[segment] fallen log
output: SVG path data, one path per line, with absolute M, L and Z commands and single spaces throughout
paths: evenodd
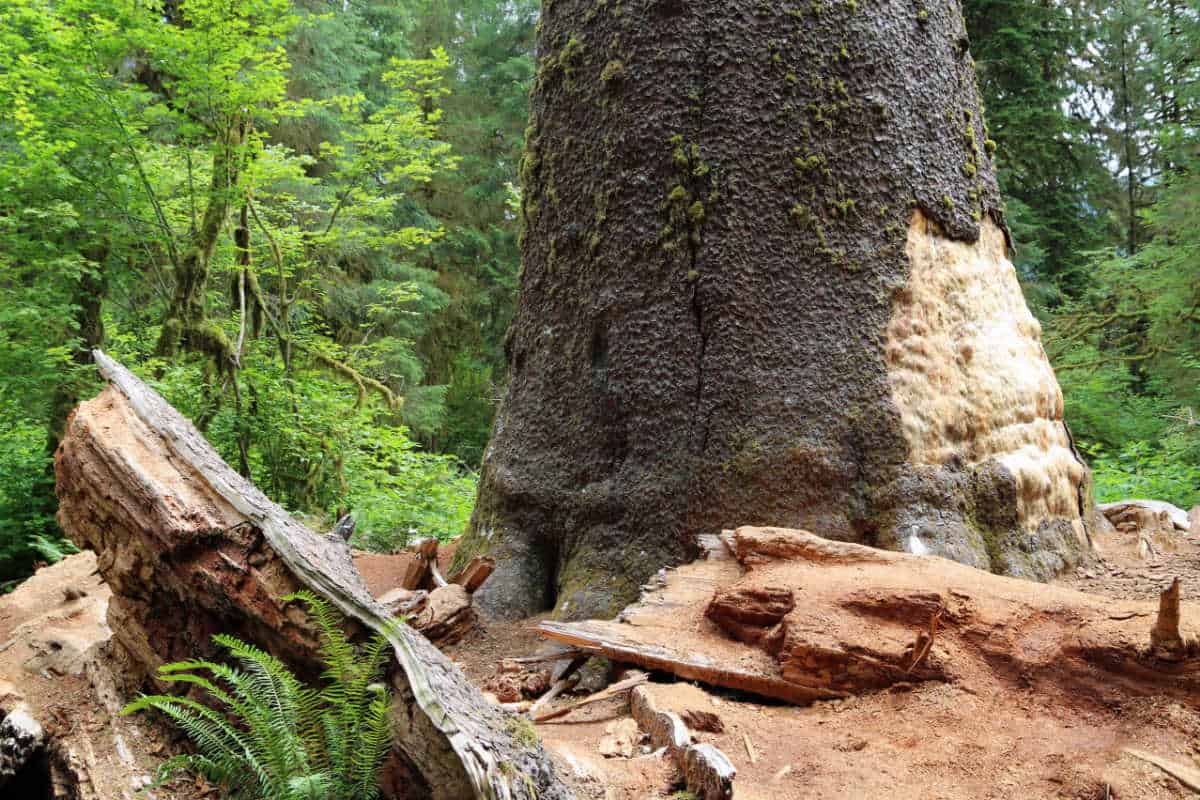
M 221 631 L 255 642 L 299 669 L 314 672 L 318 666 L 313 632 L 300 608 L 279 599 L 301 587 L 317 592 L 366 630 L 386 632 L 395 656 L 389 676 L 394 692 L 392 715 L 395 743 L 383 783 L 388 796 L 446 798 L 568 798 L 570 793 L 558 780 L 541 745 L 518 742 L 511 733 L 507 715 L 487 702 L 446 657 L 410 627 L 391 625 L 389 612 L 372 598 L 354 566 L 349 548 L 339 536 L 320 536 L 301 525 L 225 464 L 194 427 L 140 380 L 98 350 L 94 358 L 109 387 L 73 412 L 55 460 L 61 526 L 78 545 L 95 550 L 99 571 L 113 592 L 108 614 L 115 641 L 129 656 L 131 689 L 151 678 L 156 667 L 168 661 L 211 656 L 210 635 Z
M 845 696 L 920 681 L 976 683 L 1037 679 L 1065 684 L 1073 691 L 1101 690 L 1119 683 L 1128 694 L 1163 693 L 1195 706 L 1200 700 L 1195 647 L 1185 646 L 1178 628 L 1178 597 L 1169 592 L 1163 597 L 1163 614 L 1153 636 L 1145 619 L 1159 610 L 1151 603 L 1128 603 L 1115 610 L 1110 600 L 1061 588 L 994 575 L 936 557 L 921 557 L 822 539 L 807 532 L 746 527 L 709 543 L 706 558 L 670 571 L 616 621 L 542 622 L 537 629 L 544 636 L 578 649 L 690 679 L 796 703 Z

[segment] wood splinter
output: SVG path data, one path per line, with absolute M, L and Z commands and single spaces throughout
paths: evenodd
M 561 661 L 556 665 L 553 676 L 554 683 L 532 706 L 529 710 L 530 716 L 536 719 L 541 710 L 560 694 L 578 682 L 576 678 L 573 682 L 574 674 L 586 663 L 588 656 L 578 655 L 568 660 Z
M 580 707 L 614 697 L 648 681 L 648 674 L 638 673 L 631 677 L 614 684 L 600 691 L 559 708 L 536 715 L 531 713 L 532 721 L 537 722 L 543 722 L 566 715 Z
M 1176 660 L 1185 654 L 1185 643 L 1180 633 L 1180 579 L 1175 577 L 1170 587 L 1161 593 L 1157 619 L 1150 633 L 1151 649 L 1154 655 L 1163 659 Z

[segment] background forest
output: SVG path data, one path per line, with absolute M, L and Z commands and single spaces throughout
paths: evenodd
M 519 275 L 518 185 L 539 4 L 530 0 L 180 0 L 0 0 L 0 584 L 11 584 L 65 548 L 54 522 L 52 453 L 70 408 L 98 388 L 86 354 L 100 345 L 148 380 L 198 425 L 228 460 L 283 505 L 326 524 L 341 510 L 355 510 L 358 546 L 387 551 L 417 535 L 456 536 L 469 516 L 478 468 L 505 379 L 503 345 Z M 1095 470 L 1099 499 L 1150 496 L 1188 507 L 1200 501 L 1200 78 L 1198 9 L 1173 0 L 966 0 L 965 12 L 1015 243 L 1015 260 L 1066 396 L 1068 422 Z

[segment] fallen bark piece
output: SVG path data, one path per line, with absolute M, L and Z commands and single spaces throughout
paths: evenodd
M 486 680 L 481 687 L 485 692 L 490 692 L 496 696 L 500 702 L 512 704 L 521 702 L 528 698 L 536 698 L 544 694 L 550 686 L 548 673 L 544 671 L 523 671 L 516 673 L 499 673 Z
M 631 718 L 626 718 L 612 723 L 606 727 L 605 736 L 601 738 L 598 748 L 599 754 L 607 758 L 618 757 L 628 758 L 632 756 L 640 734 L 637 721 Z
M 1136 499 L 1130 499 L 1109 503 L 1099 504 L 1097 509 L 1120 529 L 1121 523 L 1133 521 L 1147 529 L 1156 528 L 1158 519 L 1166 519 L 1175 530 L 1189 531 L 1191 527 L 1189 513 L 1171 504 L 1163 501 Z
M 447 576 L 450 582 L 462 585 L 468 593 L 472 594 L 482 586 L 494 570 L 495 566 L 495 559 L 487 556 L 475 556 L 462 569 Z
M 731 800 L 736 769 L 726 756 L 718 749 L 710 744 L 694 744 L 687 727 L 679 715 L 660 708 L 654 700 L 654 686 L 639 686 L 631 691 L 630 702 L 631 713 L 641 727 L 648 732 L 653 746 L 666 748 L 683 772 L 687 789 L 702 800 Z
M 975 684 L 1005 682 L 1013 671 L 1064 685 L 1073 691 L 1109 691 L 1117 680 L 1131 694 L 1164 692 L 1196 705 L 1200 675 L 1147 646 L 1144 617 L 1156 611 L 1150 603 L 1130 603 L 1116 616 L 1105 598 L 988 573 L 936 557 L 921 557 L 822 539 L 808 532 L 745 527 L 722 538 L 734 558 L 712 556 L 672 570 L 615 621 L 543 622 L 537 627 L 544 637 L 590 652 L 690 679 L 800 704 L 930 680 Z M 778 617 L 787 603 L 784 590 L 794 593 L 794 608 Z M 757 627 L 761 634 L 745 636 L 746 626 Z M 739 630 L 729 624 L 746 620 Z
M 409 544 L 406 550 L 414 556 L 407 566 L 406 570 L 401 582 L 401 588 L 412 590 L 425 588 L 432 578 L 432 568 L 436 564 L 439 541 L 434 536 L 417 540 Z
M 689 709 L 682 712 L 681 717 L 689 729 L 696 731 L 719 733 L 723 732 L 724 726 L 719 716 L 711 712 L 706 711 Z
M 1138 759 L 1153 765 L 1177 780 L 1184 786 L 1195 793 L 1200 794 L 1200 770 L 1161 757 L 1148 752 L 1132 748 L 1125 748 L 1124 752 Z
M 608 699 L 616 696 L 648 681 L 648 675 L 639 673 L 586 697 L 567 704 L 559 708 L 548 711 L 535 716 L 531 715 L 534 722 L 543 722 L 565 716 L 571 712 L 583 706 Z
M 578 655 L 570 659 L 558 662 L 555 666 L 553 674 L 553 684 L 542 696 L 538 698 L 530 710 L 530 716 L 536 718 L 542 709 L 563 692 L 578 682 L 577 672 L 587 660 L 586 656 Z
M 390 716 L 395 737 L 393 756 L 381 777 L 386 795 L 454 800 L 465 798 L 569 798 L 540 746 L 518 742 L 506 727 L 507 715 L 486 701 L 447 658 L 410 627 L 393 625 L 389 612 L 372 598 L 353 563 L 350 549 L 340 537 L 318 535 L 301 525 L 225 464 L 195 428 L 141 381 L 98 350 L 94 359 L 110 385 L 96 398 L 81 405 L 70 418 L 55 462 L 61 526 L 76 543 L 96 551 L 98 569 L 113 593 L 108 612 L 114 646 L 122 649 L 130 667 L 127 676 L 134 689 L 165 661 L 212 656 L 211 634 L 223 632 L 257 643 L 301 671 L 314 674 L 320 669 L 313 630 L 299 607 L 280 598 L 305 587 L 325 597 L 356 624 L 386 634 L 395 657 L 388 674 L 395 694 Z
M 40 723 L 31 716 L 28 709 L 19 706 L 0 720 L 0 790 L 11 781 L 44 745 L 44 732 Z

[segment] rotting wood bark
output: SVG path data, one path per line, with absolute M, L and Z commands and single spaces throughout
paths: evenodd
M 540 710 L 577 682 L 577 678 L 573 683 L 572 679 L 577 671 L 587 660 L 587 656 L 576 656 L 567 660 L 565 665 L 555 665 L 554 684 L 529 708 L 529 715 L 536 719 Z
M 44 745 L 44 732 L 39 722 L 30 715 L 26 709 L 16 708 L 0 720 L 0 790 L 4 788 L 32 759 Z
M 432 580 L 432 572 L 431 568 L 436 562 L 439 543 L 435 537 L 428 537 L 412 542 L 407 549 L 414 556 L 408 565 L 401 582 L 401 587 L 406 589 L 413 590 L 425 588 Z
M 804 531 L 745 527 L 721 539 L 729 549 L 671 571 L 616 621 L 542 622 L 537 629 L 547 638 L 618 661 L 670 672 L 681 677 L 797 703 L 872 691 L 896 684 L 935 680 L 980 687 L 1015 680 L 1058 685 L 1079 695 L 1100 694 L 1118 687 L 1127 695 L 1163 694 L 1194 705 L 1200 688 L 1200 659 L 1191 658 L 1179 632 L 1178 584 L 1163 594 L 1162 612 L 1152 631 L 1145 618 L 1153 615 L 1154 604 L 1130 602 L 1127 609 L 1113 609 L 1111 600 L 1066 589 L 997 576 L 936 557 L 919 557 L 822 539 Z M 712 597 L 744 599 L 750 609 L 734 635 L 711 619 Z M 771 597 L 773 610 L 787 606 L 778 595 L 785 588 L 796 593 L 794 608 L 780 618 L 762 612 L 761 597 Z M 746 635 L 754 619 L 759 620 L 761 636 Z
M 221 631 L 254 641 L 302 669 L 316 667 L 315 642 L 299 608 L 278 598 L 299 588 L 313 589 L 366 629 L 386 632 L 396 657 L 390 675 L 395 695 L 392 713 L 395 755 L 385 773 L 385 790 L 396 796 L 460 800 L 465 797 L 564 800 L 571 795 L 558 780 L 543 749 L 516 743 L 506 726 L 507 715 L 490 705 L 447 658 L 409 627 L 392 625 L 387 611 L 372 599 L 353 565 L 349 547 L 338 537 L 321 536 L 300 525 L 226 464 L 188 421 L 131 373 L 98 350 L 93 357 L 110 386 L 98 397 L 81 405 L 73 415 L 56 459 L 61 525 L 78 545 L 96 550 L 99 570 L 114 593 L 108 612 L 115 639 L 142 673 L 131 677 L 135 682 L 165 661 L 210 655 L 210 635 Z
M 562 717 L 581 707 L 617 696 L 647 682 L 649 678 L 645 673 L 636 673 L 624 679 L 588 696 L 570 702 L 558 708 L 532 716 L 534 722 L 544 722 Z
M 678 714 L 658 708 L 654 701 L 652 687 L 637 687 L 631 692 L 630 707 L 632 716 L 649 735 L 655 747 L 665 747 L 683 772 L 687 789 L 703 800 L 730 800 L 733 796 L 733 781 L 736 776 L 736 769 L 725 754 L 710 744 L 694 744 L 688 727 Z
M 484 556 L 478 556 L 473 558 L 461 569 L 457 571 L 452 571 L 448 577 L 448 582 L 462 585 L 468 593 L 473 594 L 481 587 L 492 573 L 495 567 L 495 559 Z

